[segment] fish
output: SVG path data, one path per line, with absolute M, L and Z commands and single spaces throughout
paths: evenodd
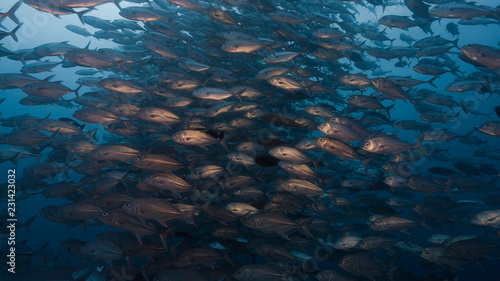
M 17 202 L 16 260 L 18 280 L 331 280 L 428 280 L 495 279 L 498 269 L 488 265 L 497 261 L 500 232 L 498 179 L 500 158 L 498 93 L 500 83 L 498 33 L 499 8 L 491 4 L 443 0 L 330 1 L 238 0 L 205 1 L 187 0 L 23 0 L 6 0 L 0 11 L 0 60 L 4 67 L 0 74 L 0 163 L 9 174 L 1 198 Z M 8 209 L 3 209 L 1 238 L 9 235 Z M 0 280 L 12 278 L 7 271 L 0 271 Z M 1 259 L 8 270 L 8 256 Z M 43 235 L 48 229 L 57 235 Z
M 372 230 L 384 232 L 401 231 L 405 230 L 412 227 L 417 226 L 415 225 L 419 224 L 413 221 L 402 218 L 396 217 L 381 217 L 371 222 L 370 227 Z
M 386 270 L 382 265 L 374 261 L 373 259 L 366 255 L 360 254 L 353 254 L 342 257 L 344 258 L 339 262 L 339 266 L 348 272 L 356 276 L 360 276 L 371 277 L 377 276 L 385 274 Z
M 460 35 L 459 34 L 459 32 L 458 25 L 452 22 L 450 22 L 446 25 L 446 29 L 451 35 L 456 36 Z
M 485 123 L 476 129 L 479 131 L 479 132 L 493 136 L 499 137 L 500 135 L 500 121 L 491 121 L 486 123 Z
M 372 83 L 376 89 L 390 97 L 390 98 L 394 100 L 397 99 L 401 99 L 408 100 L 409 98 L 406 92 L 399 85 L 392 81 L 386 78 L 377 78 L 372 80 Z
M 397 139 L 390 136 L 382 136 L 378 137 L 374 137 L 366 140 L 362 148 L 364 150 L 371 153 L 382 154 L 391 154 L 403 151 L 408 149 L 413 146 L 402 141 Z
M 284 238 L 289 240 L 287 233 L 293 230 L 303 230 L 306 235 L 311 235 L 307 227 L 307 220 L 300 223 L 297 223 L 282 215 L 275 213 L 258 213 L 249 216 L 242 220 L 245 225 L 253 229 L 254 229 L 268 233 L 274 233 L 278 234 Z
M 471 259 L 480 257 L 485 255 L 491 251 L 492 251 L 500 246 L 493 243 L 483 240 L 479 238 L 468 239 L 460 240 L 456 242 L 452 243 L 446 247 L 445 252 L 446 256 L 457 258 L 466 259 Z
M 18 25 L 21 23 L 15 14 L 15 13 L 21 5 L 23 3 L 22 1 L 18 1 L 5 13 L 0 13 L 0 21 L 3 21 L 6 17 L 11 19 L 12 21 Z
M 281 280 L 285 276 L 287 276 L 283 272 L 268 265 L 244 265 L 236 270 L 232 276 L 237 280 L 243 281 L 258 280 L 264 280 L 268 281 Z
M 479 64 L 494 70 L 500 69 L 500 50 L 492 47 L 479 44 L 468 44 L 460 48 L 461 51 L 466 57 Z
M 157 221 L 162 225 L 167 227 L 167 222 L 172 221 L 180 220 L 184 218 L 185 214 L 178 210 L 173 206 L 161 200 L 157 199 L 134 199 L 123 204 L 122 209 L 129 214 L 137 217 L 141 219 L 145 219 Z
M 490 7 L 484 6 L 477 6 L 473 4 L 465 3 L 442 3 L 444 4 L 439 4 L 430 8 L 429 10 L 429 14 L 437 17 L 448 18 L 453 18 L 470 19 L 481 16 L 493 14 L 494 13 L 494 9 Z
M 486 211 L 480 212 L 476 214 L 471 218 L 470 223 L 473 224 L 483 226 L 490 226 L 496 228 L 500 227 L 499 216 L 499 210 L 489 210 L 491 211 Z

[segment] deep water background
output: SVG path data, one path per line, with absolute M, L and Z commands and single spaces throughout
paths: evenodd
M 69 15 L 58 18 L 46 13 L 41 12 L 23 4 L 16 13 L 23 25 L 18 33 L 19 42 L 14 42 L 9 36 L 0 42 L 6 49 L 15 50 L 33 48 L 45 43 L 68 41 L 69 43 L 82 48 L 90 42 L 90 48 L 116 47 L 116 44 L 108 40 L 98 40 L 92 37 L 86 38 L 68 31 L 65 26 L 69 24 L 82 26 L 76 15 Z M 69 228 L 38 216 L 31 226 L 31 233 L 29 237 L 24 230 L 17 230 L 17 242 L 26 241 L 26 245 L 33 249 L 38 249 L 48 241 L 48 249 L 55 255 L 60 251 L 59 246 L 62 241 L 72 238 L 88 241 L 93 239 L 98 233 L 117 230 L 106 225 L 96 226 L 87 226 L 84 233 L 80 227 Z M 20 89 L 0 90 L 0 98 L 7 98 L 0 106 L 2 117 L 6 118 L 26 113 L 42 118 L 51 113 L 51 118 L 70 117 L 77 108 L 65 108 L 58 106 L 25 106 L 19 104 L 19 100 L 26 96 Z M 37 192 L 37 187 L 32 187 L 24 194 L 17 193 L 17 220 L 22 223 L 34 215 L 47 205 L 59 205 L 71 203 L 63 199 L 47 199 Z M 498 47 L 500 39 L 500 26 L 492 24 L 487 26 L 459 26 L 458 46 L 475 43 Z M 472 92 L 460 93 L 448 93 L 443 90 L 456 78 L 450 73 L 442 75 L 434 82 L 438 87 L 437 93 L 455 96 L 456 100 L 468 99 L 478 101 L 479 106 L 478 111 L 485 113 L 492 113 L 494 107 L 500 105 L 499 94 L 494 94 L 487 98 Z M 457 271 L 459 281 L 472 280 L 500 281 L 500 264 L 498 258 L 481 261 L 486 271 L 473 262 L 462 266 L 463 271 Z M 460 120 L 449 124 L 435 124 L 434 128 L 442 127 L 463 135 L 491 119 L 485 116 L 467 115 L 461 113 Z M 368 9 L 358 5 L 359 14 L 355 15 L 358 22 L 376 22 L 382 15 L 412 15 L 405 6 L 390 6 L 383 11 L 379 6 L 375 10 L 375 14 Z M 498 162 L 485 158 L 473 159 L 474 146 L 453 141 L 449 144 L 437 144 L 438 148 L 451 146 L 450 154 L 454 158 L 474 162 L 495 164 L 500 169 Z M 44 78 L 55 73 L 54 81 L 58 81 L 72 89 L 77 87 L 75 71 L 84 68 L 76 67 L 67 69 L 57 66 L 50 72 L 31 74 L 38 78 Z M 398 100 L 391 113 L 392 119 L 403 120 L 418 119 L 418 114 L 410 103 Z M 421 80 L 429 80 L 431 76 L 418 74 L 410 68 L 395 68 L 396 59 L 389 61 L 382 60 L 380 69 L 393 71 L 387 75 L 411 76 Z M 433 271 L 418 264 L 420 259 L 416 254 L 408 253 L 398 263 L 418 277 Z M 8 161 L 0 164 L 0 182 L 6 182 L 8 169 L 16 168 L 18 179 L 22 176 L 23 168 L 36 162 L 31 158 L 20 160 L 17 167 Z M 393 46 L 409 46 L 398 38 L 401 31 L 417 39 L 429 36 L 421 31 L 417 26 L 406 31 L 386 28 L 387 36 L 395 39 Z M 107 3 L 88 14 L 94 16 L 112 20 L 121 18 L 115 5 Z M 433 246 L 425 240 L 433 233 L 425 229 L 417 227 L 409 230 L 412 242 L 422 246 Z M 446 31 L 445 27 L 448 22 L 457 22 L 457 19 L 442 19 L 431 24 L 434 34 L 451 40 L 456 39 Z M 20 71 L 22 63 L 2 57 L 0 61 L 0 73 L 15 73 Z M 476 234 L 477 228 L 470 229 L 460 224 L 454 228 L 447 226 L 435 229 L 435 233 Z M 442 167 L 453 168 L 452 163 L 427 160 L 417 166 L 417 172 L 425 171 L 431 167 Z M 457 48 L 453 48 L 450 55 L 460 66 L 460 70 L 469 73 L 476 71 L 474 67 L 459 60 L 456 55 L 460 52 Z M 500 138 L 475 132 L 472 134 L 488 141 L 489 148 L 500 149 Z M 397 132 L 399 138 L 412 144 L 416 141 L 417 132 L 401 130 Z M 483 200 L 484 194 L 467 193 L 457 194 L 455 200 Z M 61 174 L 47 182 L 78 181 L 81 176 L 70 171 L 68 180 Z M 17 1 L 11 0 L 1 0 L 0 11 L 5 12 Z M 321 269 L 338 268 L 337 261 L 328 261 L 320 263 Z M 500 4 L 497 0 L 477 0 L 477 4 L 488 5 L 494 7 Z M 5 19 L 2 23 L 8 31 L 16 26 L 10 19 Z M 491 206 L 476 205 L 472 210 L 493 209 Z M 112 73 L 105 71 L 94 75 L 106 77 Z M 98 30 L 86 24 L 86 29 L 92 33 Z M 0 127 L 0 133 L 10 132 L 10 128 Z M 100 125 L 86 125 L 85 132 Z M 133 3 L 121 2 L 122 7 L 137 5 Z M 64 99 L 73 99 L 74 94 L 67 94 Z M 60 61 L 59 57 L 50 57 L 50 61 Z M 423 85 L 419 88 L 435 89 L 429 85 Z M 0 249 L 4 249 L 5 240 L 1 240 Z M 366 46 L 375 46 L 372 42 L 366 41 Z M 353 73 L 364 73 L 355 67 Z M 3 200 L 0 211 L 7 207 Z M 392 104 L 392 101 L 384 101 L 385 106 Z M 344 57 L 340 62 L 349 63 Z M 100 129 L 98 135 L 103 135 L 104 131 Z M 2 252 L 0 260 L 7 254 Z M 411 59 L 413 67 L 416 59 Z M 28 270 L 18 267 L 19 271 Z M 3 193 L 0 198 L 6 198 Z M 5 190 L 0 191 L 6 194 Z

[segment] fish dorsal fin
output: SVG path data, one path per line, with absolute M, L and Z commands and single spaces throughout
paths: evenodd
M 55 75 L 54 73 L 53 75 L 51 75 L 47 77 L 44 79 L 42 80 L 48 82 L 49 81 L 56 76 Z

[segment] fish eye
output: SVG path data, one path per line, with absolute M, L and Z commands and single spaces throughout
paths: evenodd
M 137 162 L 141 160 L 139 158 L 135 158 L 134 161 Z
M 488 127 L 491 125 L 488 123 L 483 126 Z
M 102 215 L 104 217 L 108 216 L 109 215 L 108 212 L 103 212 Z
M 125 205 L 126 207 L 130 207 L 131 205 L 130 201 L 129 203 L 128 201 Z
M 425 255 L 429 254 L 428 253 L 428 250 L 424 250 L 423 253 Z
M 250 217 L 246 219 L 247 223 L 253 222 L 252 221 L 252 217 L 251 219 Z
M 150 175 L 149 174 L 148 179 L 152 179 L 153 177 L 154 176 Z
M 324 273 L 322 271 L 320 274 L 319 272 L 319 277 L 324 277 Z
M 473 220 L 477 220 L 477 217 L 473 217 Z

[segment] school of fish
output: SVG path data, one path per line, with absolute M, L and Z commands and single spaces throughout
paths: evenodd
M 23 95 L 17 115 L 0 116 L 0 161 L 17 168 L 18 201 L 34 196 L 64 199 L 66 204 L 44 206 L 37 215 L 17 225 L 20 232 L 36 220 L 45 220 L 81 230 L 104 229 L 93 240 L 85 241 L 71 237 L 57 245 L 43 244 L 38 250 L 19 244 L 18 266 L 22 271 L 11 280 L 112 280 L 185 281 L 400 280 L 466 280 L 459 277 L 464 267 L 478 275 L 478 280 L 499 280 L 483 277 L 500 258 L 500 106 L 496 106 L 500 92 L 500 47 L 460 39 L 460 27 L 487 25 L 497 28 L 496 41 L 500 41 L 500 8 L 456 0 L 240 0 L 21 0 L 9 8 L 0 3 L 0 27 L 9 21 L 17 26 L 12 30 L 0 29 L 0 40 L 17 40 L 23 25 L 16 13 L 22 4 L 57 17 L 79 19 L 65 28 L 81 37 L 86 46 L 72 42 L 52 42 L 29 49 L 11 50 L 0 44 L 0 60 L 18 62 L 20 69 L 0 68 L 1 103 L 13 95 Z M 71 117 L 36 116 L 37 106 L 71 109 Z M 109 20 L 93 16 L 94 11 L 117 6 L 120 18 Z M 73 89 L 58 78 L 58 68 L 79 76 Z M 484 120 L 459 132 L 454 125 L 468 118 Z M 376 16 L 378 22 L 359 22 L 361 9 Z M 386 13 L 392 6 L 399 6 L 413 16 Z M 454 152 L 454 143 L 467 148 L 471 157 Z M 99 48 L 102 41 L 113 42 L 115 48 Z M 397 75 L 398 70 L 412 71 L 414 75 Z M 6 236 L 4 218 L 2 211 L 2 237 Z M 422 276 L 416 266 L 428 270 Z M 414 28 L 425 36 L 412 35 Z

